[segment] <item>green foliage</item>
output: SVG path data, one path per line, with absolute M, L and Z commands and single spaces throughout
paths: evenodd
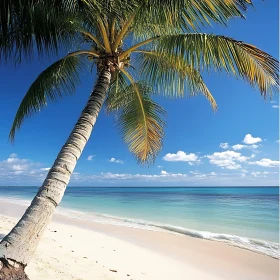
M 250 0 L 102 0 L 60 0 L 56 1 L 46 0 L 7 0 L 0 2 L 0 62 L 5 61 L 21 62 L 22 58 L 32 59 L 35 49 L 40 56 L 53 54 L 60 50 L 75 51 L 52 65 L 42 73 L 30 87 L 19 108 L 10 133 L 11 140 L 15 138 L 15 133 L 25 118 L 37 112 L 49 102 L 65 95 L 74 93 L 76 86 L 79 82 L 79 73 L 84 66 L 82 58 L 86 56 L 87 67 L 97 66 L 99 72 L 109 66 L 113 75 L 106 102 L 107 111 L 115 113 L 118 127 L 129 147 L 140 163 L 152 163 L 161 148 L 164 134 L 164 110 L 152 100 L 152 92 L 172 97 L 190 97 L 200 94 L 206 96 L 214 111 L 218 108 L 215 100 L 202 79 L 202 72 L 211 70 L 224 71 L 247 81 L 254 87 L 258 87 L 264 98 L 279 89 L 278 63 L 273 57 L 253 46 L 224 36 L 210 35 L 198 33 L 202 28 L 216 24 L 226 25 L 230 18 L 244 18 L 243 14 L 252 4 Z
M 226 26 L 227 21 L 231 18 L 239 17 L 244 18 L 243 14 L 252 4 L 250 0 L 173 0 L 148 0 L 144 1 L 139 1 L 143 3 L 139 8 L 138 13 L 136 13 L 134 30 L 132 34 L 138 38 L 147 38 L 152 36 L 163 35 L 171 31 L 174 33 L 175 31 L 184 32 L 195 32 L 200 31 L 201 27 L 210 26 L 214 23 Z
M 22 101 L 19 107 L 14 120 L 9 136 L 12 141 L 14 141 L 15 133 L 17 129 L 19 129 L 24 119 L 39 111 L 44 107 L 47 106 L 48 102 L 52 102 L 57 100 L 65 95 L 73 94 L 75 92 L 76 88 L 80 81 L 79 75 L 84 67 L 83 62 L 79 56 L 69 56 L 57 61 L 41 73 L 33 83 L 30 87 Z
M 196 69 L 192 67 L 183 59 L 181 57 L 152 51 L 139 51 L 141 55 L 138 59 L 141 63 L 140 70 L 140 74 L 143 79 L 157 88 L 159 93 L 167 96 L 176 97 L 182 97 L 188 93 L 189 96 L 194 96 L 198 94 L 204 95 L 208 100 L 213 108 L 214 111 L 217 110 L 217 105 L 213 97 L 204 82 L 200 74 Z
M 175 59 L 180 58 L 187 62 L 191 67 L 201 71 L 205 69 L 209 71 L 212 68 L 219 71 L 224 70 L 228 73 L 232 74 L 236 77 L 241 77 L 249 82 L 254 87 L 258 87 L 262 95 L 266 97 L 267 92 L 271 94 L 275 91 L 278 91 L 279 82 L 278 67 L 278 61 L 268 54 L 253 46 L 224 36 L 194 33 L 192 34 L 180 34 L 163 36 L 157 40 L 155 47 L 156 51 L 164 55 L 166 53 Z
M 144 82 L 136 82 L 129 83 L 123 73 L 118 73 L 115 78 L 110 88 L 108 97 L 106 104 L 107 112 L 112 112 L 116 111 L 116 123 L 122 135 L 124 140 L 128 145 L 130 150 L 136 157 L 139 163 L 153 163 L 162 146 L 162 141 L 164 134 L 164 128 L 165 124 L 164 120 L 165 112 L 163 108 L 151 99 L 151 94 L 153 93 L 153 89 Z
M 54 54 L 63 47 L 67 48 L 72 43 L 71 40 L 73 33 L 69 30 L 61 29 L 61 22 L 65 22 L 70 16 L 72 16 L 77 8 L 77 1 L 70 1 L 36 0 L 6 0 L 4 1 L 0 1 L 0 62 L 7 61 L 14 61 L 15 64 L 20 63 L 23 57 L 27 59 L 32 59 L 35 49 L 40 55 L 45 54 Z

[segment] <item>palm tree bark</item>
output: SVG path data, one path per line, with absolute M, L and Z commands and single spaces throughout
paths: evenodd
M 20 220 L 7 236 L 4 237 L 0 244 L 0 280 L 13 279 L 29 279 L 27 278 L 12 278 L 7 275 L 7 271 L 12 273 L 15 269 L 23 271 L 30 259 L 33 255 L 42 236 L 53 215 L 55 209 L 60 202 L 63 196 L 71 175 L 82 152 L 90 136 L 100 110 L 104 102 L 111 78 L 111 74 L 109 70 L 105 69 L 100 74 L 93 91 L 80 117 L 65 144 L 62 148 L 41 187 L 23 216 Z

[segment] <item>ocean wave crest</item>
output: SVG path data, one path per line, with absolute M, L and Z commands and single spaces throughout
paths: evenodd
M 145 230 L 158 231 L 163 231 L 174 234 L 181 234 L 195 238 L 197 238 L 226 243 L 230 245 L 245 249 L 266 255 L 275 258 L 279 259 L 279 244 L 272 242 L 234 235 L 223 233 L 217 233 L 205 231 L 196 230 L 167 224 L 162 224 L 155 222 L 137 219 L 128 218 L 96 213 L 79 211 L 63 207 L 59 207 L 58 212 L 59 214 L 78 219 L 91 221 L 104 224 L 108 224 L 120 226 L 129 227 Z M 16 197 L 0 197 L 0 200 L 4 202 L 11 202 L 15 203 L 22 205 L 27 206 L 31 203 L 28 200 L 15 198 Z
M 266 255 L 275 258 L 279 259 L 279 244 L 272 242 L 234 235 L 223 233 L 216 233 L 212 232 L 195 230 L 177 226 L 166 224 L 162 224 L 148 221 L 144 220 L 121 217 L 114 216 L 105 214 L 98 214 L 88 213 L 72 210 L 61 209 L 60 214 L 68 214 L 71 210 L 71 217 L 73 217 L 73 213 L 77 218 L 89 220 L 99 223 L 115 225 L 127 227 L 131 227 L 146 230 L 159 231 L 163 231 L 168 232 L 174 234 L 181 234 L 195 238 L 197 238 L 226 243 L 230 245 Z

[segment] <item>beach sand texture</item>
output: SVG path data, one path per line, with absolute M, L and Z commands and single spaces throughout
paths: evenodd
M 181 235 L 177 235 L 166 232 L 159 232 L 102 224 L 74 219 L 56 214 L 38 247 L 34 258 L 28 266 L 26 271 L 31 280 L 44 279 L 66 280 L 71 279 L 79 280 L 114 279 L 152 280 L 159 279 L 166 280 L 187 279 L 202 280 L 227 279 L 266 280 L 279 279 L 279 273 L 278 268 L 279 260 L 263 255 L 217 242 L 193 238 Z M 17 204 L 6 202 L 1 202 L 0 209 L 0 238 L 7 234 L 24 211 L 25 207 Z

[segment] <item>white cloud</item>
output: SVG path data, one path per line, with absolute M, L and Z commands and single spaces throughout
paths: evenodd
M 259 137 L 254 137 L 250 134 L 247 134 L 244 138 L 243 142 L 246 144 L 251 145 L 251 144 L 255 144 L 262 141 L 263 140 Z
M 228 143 L 220 143 L 219 147 L 221 147 L 223 149 L 228 149 L 229 146 Z
M 259 160 L 261 161 L 249 162 L 249 164 L 262 166 L 265 167 L 279 167 L 279 161 L 275 161 L 267 158 L 262 158 L 264 159 Z
M 164 166 L 159 165 L 156 167 L 161 168 Z
M 19 156 L 15 153 L 11 153 L 13 154 L 10 154 L 9 158 L 17 158 Z
M 276 174 L 279 172 L 270 172 L 266 171 L 262 172 L 258 171 L 255 171 L 251 172 L 251 175 L 254 177 L 266 177 L 270 174 Z
M 13 157 L 9 157 L 6 161 L 8 163 L 14 163 L 21 162 L 21 163 L 29 161 L 26 159 L 21 159 Z
M 253 171 L 255 172 L 251 172 L 251 175 L 255 177 L 259 177 L 266 174 L 263 174 L 263 172 Z
M 245 147 L 247 146 L 241 144 L 237 144 L 233 146 L 232 145 L 233 150 L 240 150 L 244 148 Z
M 201 173 L 200 171 L 196 170 L 194 171 L 190 171 L 190 172 L 193 176 L 195 178 L 201 178 L 199 179 L 206 178 L 212 178 L 218 175 L 218 174 L 214 172 L 206 173 Z
M 249 157 L 251 158 L 255 158 L 255 156 L 257 155 L 253 154 Z
M 279 109 L 280 107 L 279 105 L 272 105 L 272 108 L 276 108 Z
M 88 161 L 92 161 L 95 156 L 96 155 L 89 155 L 87 158 Z
M 273 185 L 277 184 L 277 175 L 272 173 L 266 176 L 268 178 L 257 178 L 251 175 L 245 174 L 244 170 L 240 169 L 240 172 L 220 173 L 213 172 L 207 173 L 202 173 L 198 170 L 192 171 L 187 174 L 181 173 L 172 173 L 162 169 L 159 173 L 151 174 L 113 173 L 109 172 L 97 174 L 73 174 L 71 181 L 71 185 L 81 185 L 81 181 L 85 185 L 102 185 L 129 186 L 133 185 L 138 186 L 156 186 L 154 185 L 163 186 L 209 186 L 213 185 L 220 186 L 233 186 L 240 185 L 238 186 L 255 185 Z
M 193 170 L 195 171 L 190 171 L 191 174 L 195 175 L 202 174 L 197 170 Z
M 10 157 L 5 160 L 1 162 L 0 163 L 0 167 L 2 170 L 4 169 L 8 171 L 21 171 L 26 170 L 33 164 L 27 161 L 29 160 L 25 159 L 22 159 L 15 157 L 15 154 L 11 154 Z
M 95 180 L 98 179 L 102 181 L 103 180 L 110 180 L 114 181 L 123 180 L 121 181 L 128 180 L 138 180 L 150 182 L 185 182 L 194 182 L 191 184 L 195 184 L 199 180 L 204 180 L 208 178 L 212 179 L 219 175 L 216 172 L 206 173 L 205 174 L 198 171 L 191 171 L 190 174 L 191 175 L 179 173 L 170 173 L 164 170 L 161 170 L 160 174 L 131 174 L 123 173 L 123 174 L 107 172 L 108 173 L 102 173 L 99 175 L 94 175 L 90 178 Z
M 236 162 L 245 162 L 248 158 L 249 157 L 242 156 L 241 153 L 238 153 L 234 151 L 231 151 L 227 150 L 229 151 L 220 152 L 216 152 L 211 155 L 209 155 L 205 156 L 209 159 L 211 164 L 214 164 L 219 166 L 220 167 L 232 170 L 239 169 L 241 168 L 241 165 Z
M 50 167 L 46 167 L 48 168 L 40 168 L 41 171 L 49 171 L 50 169 Z
M 119 163 L 123 164 L 123 161 L 112 157 L 109 161 L 109 162 L 114 163 Z
M 34 162 L 28 159 L 19 158 L 16 154 L 12 153 L 6 160 L 0 161 L 0 182 L 9 182 L 17 184 L 24 184 L 28 181 L 33 181 L 37 183 L 35 184 L 42 182 L 42 180 L 49 168 L 39 168 L 42 163 Z
M 164 156 L 162 160 L 174 162 L 180 161 L 185 162 L 199 162 L 198 156 L 193 153 L 187 154 L 183 151 L 179 151 L 175 154 L 169 153 Z
M 237 145 L 233 145 L 232 148 L 234 150 L 249 149 L 256 149 L 260 146 L 255 144 L 249 145 L 235 144 Z
M 106 179 L 115 180 L 154 180 L 162 178 L 166 179 L 168 178 L 174 180 L 176 180 L 188 177 L 188 175 L 187 174 L 175 173 L 168 173 L 167 171 L 163 170 L 159 173 L 161 174 L 129 174 L 125 173 L 123 174 L 107 172 L 108 173 L 101 173 L 101 175 L 93 175 L 92 178 Z

